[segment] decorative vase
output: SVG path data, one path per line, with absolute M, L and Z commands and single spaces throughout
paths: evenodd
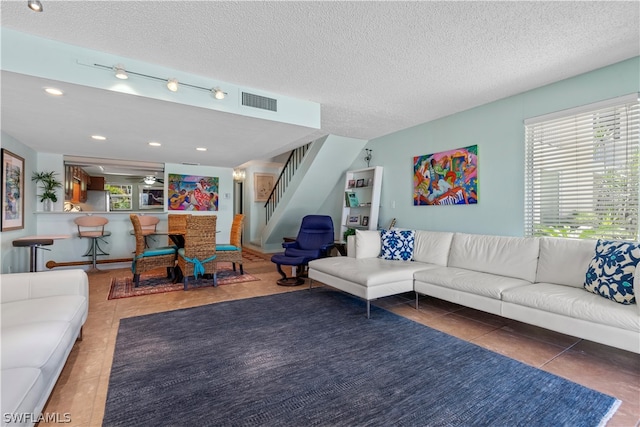
M 43 210 L 46 212 L 51 212 L 53 209 L 53 203 L 51 199 L 45 199 L 43 202 Z

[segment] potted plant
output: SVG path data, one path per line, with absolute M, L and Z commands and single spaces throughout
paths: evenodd
M 347 228 L 347 229 L 343 234 L 344 239 L 345 243 L 347 241 L 347 237 L 351 235 L 355 235 L 356 233 L 356 229 L 352 228 Z
M 54 170 L 47 172 L 34 172 L 32 176 L 32 181 L 40 182 L 43 193 L 38 195 L 43 205 L 45 211 L 51 211 L 53 203 L 57 202 L 56 188 L 62 187 L 62 183 L 56 179 Z

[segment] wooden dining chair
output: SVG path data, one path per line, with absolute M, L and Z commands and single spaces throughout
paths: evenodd
M 188 278 L 193 276 L 197 280 L 199 276 L 212 275 L 213 281 L 213 286 L 217 286 L 217 282 L 216 265 L 218 260 L 216 258 L 216 227 L 217 217 L 213 215 L 189 215 L 186 219 L 186 227 L 184 248 L 178 249 L 178 266 L 183 276 L 184 289 L 187 290 L 188 286 Z
M 236 214 L 234 217 L 230 233 L 230 240 L 229 244 L 216 244 L 216 250 L 217 260 L 220 262 L 233 262 L 233 271 L 236 271 L 236 263 L 238 263 L 240 267 L 240 273 L 244 275 L 242 257 L 242 235 L 244 218 L 244 214 Z
M 150 248 L 146 247 L 144 230 L 142 228 L 140 217 L 134 214 L 130 214 L 130 219 L 133 225 L 136 244 L 136 249 L 132 264 L 134 287 L 139 285 L 140 274 L 161 267 L 167 267 L 167 277 L 174 277 L 175 273 L 174 271 L 177 254 L 177 249 L 173 246 Z

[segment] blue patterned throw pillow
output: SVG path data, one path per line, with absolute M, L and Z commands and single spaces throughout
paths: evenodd
M 634 276 L 637 264 L 640 260 L 640 246 L 634 243 L 615 241 L 598 240 L 594 257 L 591 261 L 587 270 L 584 288 L 589 291 L 622 304 L 632 304 L 636 303 L 633 287 Z
M 379 258 L 390 260 L 397 260 L 410 261 L 413 257 L 415 234 L 415 230 L 381 230 L 381 250 Z

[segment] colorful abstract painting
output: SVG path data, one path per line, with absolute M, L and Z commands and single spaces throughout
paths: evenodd
M 478 203 L 478 149 L 477 145 L 414 157 L 413 162 L 414 175 L 413 190 L 413 201 L 415 206 L 430 205 L 443 205 L 474 204 Z
M 191 175 L 168 174 L 168 195 L 167 200 L 168 206 L 168 210 L 207 211 L 218 211 L 219 177 L 207 177 Z

